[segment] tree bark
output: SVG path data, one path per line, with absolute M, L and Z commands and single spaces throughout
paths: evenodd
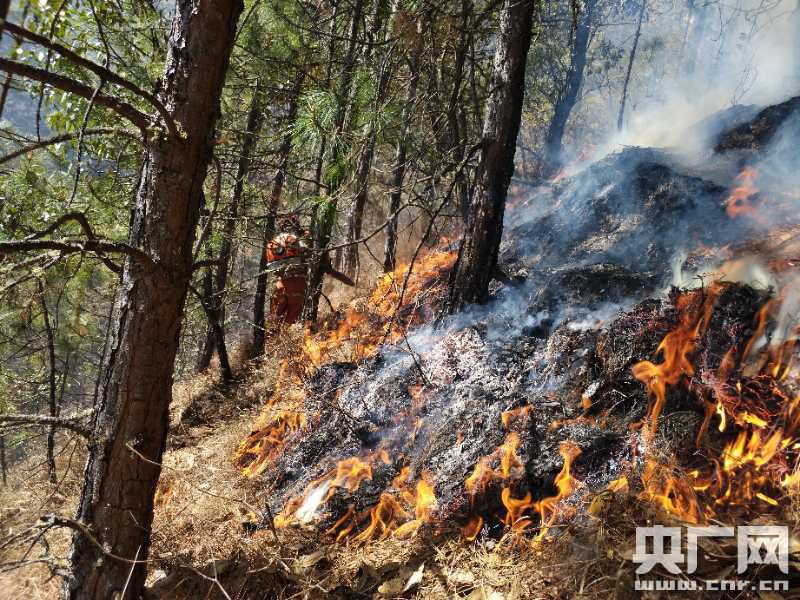
M 291 126 L 296 120 L 299 102 L 305 80 L 305 73 L 301 71 L 298 75 L 290 94 L 286 121 L 287 127 L 285 134 L 278 149 L 278 157 L 279 161 L 267 206 L 267 215 L 264 225 L 258 275 L 256 283 L 253 314 L 253 343 L 250 350 L 250 357 L 255 358 L 263 355 L 264 349 L 266 326 L 266 294 L 269 275 L 266 271 L 268 266 L 265 250 L 269 242 L 275 236 L 276 218 L 288 169 L 292 146 Z
M 504 213 L 507 191 L 514 169 L 514 159 L 523 105 L 526 60 L 531 41 L 533 13 L 537 4 L 536 0 L 504 0 L 500 18 L 490 95 L 487 101 L 486 114 L 483 130 L 481 156 L 478 168 L 478 185 L 470 207 L 469 217 L 457 262 L 451 277 L 449 307 L 450 312 L 459 311 L 465 304 L 487 301 L 488 287 L 496 268 L 498 252 L 502 234 Z
M 564 132 L 571 113 L 576 104 L 580 90 L 582 86 L 595 9 L 597 0 L 586 0 L 583 10 L 578 17 L 576 23 L 573 43 L 571 49 L 570 64 L 567 74 L 563 92 L 559 97 L 554 108 L 554 112 L 546 134 L 544 145 L 544 175 L 551 175 L 559 170 L 562 164 L 561 156 Z
M 72 572 L 63 589 L 64 597 L 74 600 L 104 600 L 117 596 L 126 585 L 126 596 L 139 599 L 145 582 L 145 563 L 121 561 L 108 554 L 139 562 L 148 558 L 153 510 L 153 499 L 160 472 L 160 463 L 166 443 L 173 372 L 185 299 L 192 270 L 192 244 L 199 217 L 202 188 L 211 156 L 214 127 L 219 113 L 219 103 L 242 4 L 241 0 L 177 0 L 159 97 L 181 129 L 181 137 L 158 136 L 148 142 L 132 217 L 129 243 L 153 256 L 154 266 L 126 258 L 115 309 L 113 336 L 102 369 L 102 378 L 92 427 L 94 440 L 90 446 L 77 520 L 89 528 L 105 552 L 80 532 L 74 535 L 70 555 Z
M 638 46 L 643 19 L 647 4 L 646 0 L 641 0 L 641 4 L 633 43 L 630 55 L 623 86 L 617 123 L 617 130 L 621 131 L 623 126 L 625 109 L 628 95 L 628 88 Z

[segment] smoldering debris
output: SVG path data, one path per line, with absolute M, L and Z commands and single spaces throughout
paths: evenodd
M 763 239 L 763 230 L 751 221 L 732 219 L 726 206 L 732 191 L 686 171 L 664 151 L 630 148 L 596 163 L 575 176 L 541 188 L 508 213 L 499 267 L 507 276 L 495 282 L 493 303 L 415 330 L 401 345 L 383 347 L 359 361 L 323 363 L 304 383 L 303 422 L 281 439 L 281 446 L 258 476 L 271 485 L 267 501 L 281 525 L 312 524 L 335 538 L 370 539 L 410 535 L 422 527 L 462 527 L 467 538 L 505 528 L 538 530 L 540 536 L 580 498 L 609 487 L 636 485 L 647 498 L 698 522 L 717 508 L 683 479 L 664 479 L 669 467 L 692 469 L 702 478 L 718 456 L 756 424 L 781 412 L 776 404 L 788 388 L 776 378 L 797 350 L 784 349 L 781 360 L 753 357 L 771 347 L 767 341 L 755 347 L 751 341 L 774 330 L 779 319 L 763 317 L 780 292 L 739 282 L 715 283 L 711 277 L 697 279 L 692 292 L 668 286 L 689 259 L 693 270 L 711 272 L 737 248 L 755 248 L 748 235 Z M 722 133 L 725 149 L 753 145 L 746 128 L 764 144 L 767 117 L 786 110 L 760 111 L 753 121 Z M 759 493 L 767 499 L 776 479 L 762 476 Z M 657 399 L 670 384 L 669 402 Z M 749 391 L 734 394 L 737 384 Z

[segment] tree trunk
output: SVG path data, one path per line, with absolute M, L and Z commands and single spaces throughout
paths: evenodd
M 275 222 L 289 165 L 289 159 L 292 147 L 291 127 L 287 127 L 287 132 L 284 136 L 278 150 L 279 164 L 275 175 L 267 208 L 267 215 L 264 225 L 259 267 L 254 300 L 253 319 L 253 342 L 250 352 L 250 357 L 255 358 L 263 355 L 264 349 L 266 320 L 265 316 L 266 294 L 268 280 L 266 252 L 267 245 L 275 234 Z M 305 73 L 301 72 L 297 77 L 290 96 L 286 125 L 292 125 L 297 117 L 298 105 L 305 79 Z
M 215 294 L 212 271 L 212 267 L 206 267 L 203 279 L 203 286 L 201 304 L 207 318 L 207 327 L 203 347 L 199 356 L 196 369 L 198 373 L 207 370 L 216 350 L 218 356 L 220 373 L 223 383 L 230 383 L 233 379 L 233 374 L 228 355 L 223 325 L 224 314 L 219 294 Z M 206 241 L 207 257 L 211 259 L 210 241 Z
M 198 355 L 195 367 L 195 372 L 201 373 L 209 368 L 215 348 L 215 341 L 212 327 L 209 320 L 206 326 L 206 330 L 203 345 Z M 202 289 L 200 291 L 202 295 L 200 301 L 205 312 L 211 304 L 214 291 L 213 284 L 213 272 L 210 266 L 203 269 Z M 206 256 L 210 258 L 208 251 L 206 251 Z
M 56 364 L 55 337 L 45 296 L 45 291 L 42 282 L 38 280 L 38 289 L 39 301 L 42 311 L 42 315 L 45 327 L 46 343 L 48 362 L 48 405 L 49 415 L 54 418 L 58 416 Z M 46 456 L 48 479 L 49 483 L 56 483 L 57 479 L 55 459 L 55 439 L 56 429 L 52 424 L 48 429 L 46 451 Z
M 570 63 L 563 92 L 555 104 L 554 112 L 545 137 L 544 148 L 544 155 L 545 159 L 544 170 L 544 175 L 552 175 L 560 169 L 562 164 L 561 156 L 564 132 L 572 110 L 576 104 L 583 81 L 584 72 L 593 22 L 593 15 L 597 0 L 587 0 L 583 11 L 578 17 L 576 22 L 574 38 L 571 50 Z
M 501 11 L 493 73 L 482 137 L 481 157 L 478 169 L 478 185 L 471 205 L 466 229 L 450 284 L 449 311 L 457 311 L 468 303 L 487 301 L 489 284 L 496 269 L 498 252 L 502 234 L 506 194 L 514 169 L 514 158 L 523 105 L 526 60 L 530 45 L 533 14 L 537 0 L 505 0 Z
M 633 43 L 628 63 L 622 91 L 620 106 L 617 123 L 617 130 L 621 131 L 623 126 L 625 109 L 628 95 L 628 88 L 638 46 L 644 14 L 646 9 L 647 0 L 641 0 L 641 4 Z
M 464 158 L 465 151 L 464 144 L 464 138 L 467 132 L 462 125 L 465 121 L 461 107 L 461 92 L 464 75 L 464 66 L 469 45 L 471 33 L 469 23 L 473 8 L 471 0 L 462 0 L 461 38 L 455 50 L 453 84 L 447 111 L 447 117 L 450 134 L 450 147 L 453 154 L 453 163 L 460 164 Z M 456 179 L 455 188 L 460 212 L 465 222 L 468 217 L 469 208 L 468 189 L 467 181 L 462 169 L 455 174 Z
M 355 69 L 355 59 L 358 39 L 358 33 L 362 15 L 364 0 L 355 0 L 348 38 L 348 46 L 344 59 L 337 96 L 338 108 L 335 123 L 335 132 L 332 140 L 331 155 L 326 183 L 328 187 L 326 197 L 318 203 L 314 213 L 314 224 L 313 248 L 306 289 L 306 295 L 303 312 L 303 320 L 316 322 L 324 275 L 330 264 L 330 257 L 325 249 L 329 246 L 336 220 L 337 206 L 337 195 L 345 176 L 343 172 L 344 165 L 343 144 L 341 138 L 348 121 L 348 117 L 352 117 L 349 105 L 353 99 L 351 92 Z
M 417 23 L 417 38 L 413 52 L 408 64 L 410 77 L 405 100 L 401 117 L 401 130 L 398 137 L 395 149 L 395 156 L 392 168 L 392 188 L 390 193 L 389 212 L 389 222 L 386 229 L 386 235 L 384 249 L 383 269 L 385 273 L 393 271 L 396 266 L 396 252 L 399 216 L 394 214 L 399 210 L 402 196 L 402 189 L 406 169 L 408 145 L 408 134 L 416 103 L 419 78 L 419 68 L 422 45 L 421 18 Z
M 250 107 L 236 173 L 236 178 L 227 216 L 223 227 L 221 245 L 213 291 L 207 297 L 206 312 L 209 318 L 208 329 L 204 348 L 200 355 L 202 362 L 198 366 L 203 366 L 202 370 L 207 369 L 215 348 L 220 361 L 220 372 L 225 383 L 230 382 L 233 376 L 228 357 L 224 328 L 225 314 L 225 300 L 227 281 L 233 257 L 233 240 L 245 181 L 248 176 L 253 148 L 263 121 L 260 103 L 262 88 L 260 81 L 257 81 Z
M 185 299 L 192 270 L 192 243 L 199 218 L 201 192 L 211 155 L 214 126 L 219 113 L 219 102 L 242 4 L 241 0 L 178 0 L 169 41 L 169 47 L 159 97 L 183 132 L 180 138 L 160 136 L 150 140 L 146 148 L 128 242 L 148 253 L 156 263 L 152 265 L 127 257 L 115 306 L 113 339 L 102 368 L 103 375 L 92 425 L 94 436 L 85 470 L 85 481 L 76 518 L 91 530 L 95 542 L 76 531 L 70 555 L 73 575 L 65 582 L 64 597 L 75 600 L 104 600 L 116 597 L 124 587 L 128 598 L 140 598 L 146 578 L 145 562 L 132 563 L 111 556 L 141 561 L 148 558 L 154 494 L 160 473 L 160 463 L 166 443 L 173 372 Z
M 699 51 L 705 31 L 705 25 L 707 10 L 705 5 L 699 5 L 699 0 L 689 0 L 689 31 L 688 40 L 686 46 L 686 59 L 684 67 L 684 71 L 685 75 L 690 77 L 694 75 Z
M 348 218 L 346 241 L 351 244 L 342 249 L 343 257 L 340 263 L 344 273 L 351 277 L 355 277 L 358 266 L 359 245 L 352 242 L 361 238 L 364 212 L 368 198 L 369 177 L 375 152 L 377 133 L 375 118 L 387 96 L 390 78 L 394 70 L 391 49 L 379 54 L 377 59 L 376 78 L 378 82 L 373 103 L 373 116 L 365 127 L 364 141 L 356 167 L 355 189 L 356 193 Z M 373 43 L 380 37 L 383 44 L 387 42 L 388 30 L 386 24 L 390 17 L 386 0 L 375 0 L 373 21 L 368 41 L 365 47 L 362 60 L 364 64 L 369 64 Z

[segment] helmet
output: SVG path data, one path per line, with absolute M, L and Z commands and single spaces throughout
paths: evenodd
M 272 262 L 298 256 L 302 254 L 306 251 L 307 247 L 303 240 L 291 233 L 281 233 L 273 238 L 268 244 L 266 250 L 266 257 L 268 262 Z

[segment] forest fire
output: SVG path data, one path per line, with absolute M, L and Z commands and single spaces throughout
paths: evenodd
M 494 2 L 255 2 L 65 2 L 3 3 L 0 111 L 0 439 L 0 589 L 9 597 L 198 599 L 202 598 L 587 598 L 671 597 L 669 586 L 728 577 L 738 588 L 723 599 L 768 598 L 797 584 L 800 555 L 800 140 L 799 0 L 735 2 Z M 735 530 L 735 540 L 691 542 L 700 525 L 708 533 Z M 780 540 L 743 539 L 762 526 L 781 530 Z M 767 594 L 737 584 L 777 583 Z M 684 533 L 685 537 L 658 540 L 666 526 Z M 686 540 L 686 568 L 674 567 Z
M 314 416 L 305 414 L 303 385 L 305 378 L 321 365 L 340 356 L 355 363 L 374 354 L 383 343 L 395 343 L 411 328 L 425 322 L 442 302 L 442 283 L 445 273 L 452 267 L 456 256 L 454 252 L 435 250 L 422 257 L 409 275 L 407 264 L 399 266 L 394 271 L 383 276 L 365 304 L 349 306 L 331 328 L 315 334 L 306 328 L 299 356 L 281 363 L 275 394 L 268 402 L 254 430 L 240 445 L 233 459 L 246 477 L 256 477 L 267 469 L 295 433 L 300 432 Z M 333 471 L 309 485 L 302 497 L 291 500 L 277 520 L 277 524 L 283 525 L 293 521 L 309 522 L 320 507 L 340 488 L 353 492 L 363 480 L 372 478 L 372 460 L 388 460 L 385 450 L 364 459 L 354 457 L 341 461 Z M 417 508 L 409 513 L 391 496 L 386 496 L 372 513 L 372 525 L 359 535 L 361 540 L 385 534 L 396 527 L 395 520 L 410 514 L 416 515 L 413 520 L 405 524 L 400 534 L 409 533 L 430 517 L 431 507 L 436 504 L 432 489 L 421 480 L 417 485 L 415 498 L 409 503 L 407 482 L 397 479 L 395 487 L 404 494 L 405 503 Z M 356 520 L 348 525 L 344 518 L 330 530 L 342 539 L 363 519 L 363 515 L 350 515 Z M 277 408 L 286 405 L 291 408 Z
M 430 321 L 443 297 L 443 280 L 456 258 L 452 252 L 434 252 L 422 258 L 409 279 L 403 267 L 380 280 L 366 303 L 352 306 L 316 333 L 307 330 L 300 354 L 281 366 L 280 389 L 265 410 L 265 420 L 241 446 L 236 459 L 246 476 L 273 475 L 279 490 L 275 496 L 278 527 L 312 524 L 334 541 L 359 544 L 391 538 L 403 541 L 419 534 L 449 535 L 458 523 L 462 540 L 479 542 L 508 535 L 514 546 L 538 546 L 562 532 L 561 523 L 579 524 L 602 513 L 603 499 L 612 495 L 640 505 L 644 514 L 695 525 L 780 514 L 783 498 L 798 486 L 800 395 L 797 370 L 796 283 L 793 278 L 791 228 L 761 245 L 775 250 L 759 255 L 759 240 L 774 234 L 760 211 L 766 196 L 757 186 L 759 170 L 745 167 L 729 191 L 674 178 L 643 151 L 644 166 L 631 170 L 624 155 L 611 160 L 613 177 L 627 172 L 639 189 L 652 189 L 642 208 L 611 183 L 584 208 L 574 202 L 568 210 L 586 221 L 563 224 L 558 211 L 543 215 L 537 227 L 564 228 L 552 239 L 524 222 L 514 234 L 518 251 L 507 263 L 523 294 L 509 286 L 499 308 L 447 330 L 424 331 L 413 345 L 403 338 L 409 329 Z M 692 228 L 681 232 L 695 247 L 679 254 L 685 268 L 706 274 L 698 287 L 654 293 L 649 274 L 676 258 L 669 238 L 655 250 L 650 236 L 642 247 L 648 265 L 607 265 L 636 245 L 628 239 L 609 248 L 606 227 L 636 214 L 631 231 L 640 231 L 642 219 L 660 223 L 666 205 L 683 223 L 711 213 L 723 224 L 744 215 L 740 227 L 758 226 L 754 237 L 713 239 Z M 591 165 L 583 175 L 564 175 L 562 181 L 537 192 L 536 202 L 593 188 L 596 176 Z M 693 189 L 707 204 L 689 217 L 685 198 Z M 620 285 L 616 313 L 603 307 L 615 285 Z M 562 252 L 575 252 L 579 258 L 569 271 L 561 268 Z M 586 269 L 582 252 L 592 252 L 595 263 Z M 287 417 L 287 409 L 304 415 L 303 421 Z M 587 306 L 588 313 L 569 313 L 569 308 Z M 559 248 L 546 268 L 550 245 Z M 596 215 L 618 210 L 607 222 Z M 664 190 L 674 190 L 678 197 L 663 199 Z M 597 291 L 597 304 L 584 299 Z
M 666 336 L 657 349 L 663 353 L 663 362 L 657 365 L 646 360 L 634 366 L 633 374 L 649 388 L 653 399 L 648 415 L 649 425 L 645 439 L 646 464 L 641 478 L 643 486 L 642 498 L 656 503 L 669 513 L 691 523 L 704 523 L 709 519 L 740 509 L 747 509 L 754 502 L 762 503 L 765 508 L 778 506 L 780 490 L 797 460 L 800 397 L 789 389 L 796 388 L 796 382 L 788 382 L 796 349 L 796 335 L 787 338 L 775 329 L 780 301 L 769 299 L 756 313 L 750 338 L 727 351 L 716 369 L 707 368 L 696 376 L 691 356 L 696 341 L 712 317 L 715 299 L 723 289 L 723 284 L 715 284 L 706 291 L 699 290 L 681 298 L 676 307 L 682 312 L 680 325 Z M 650 446 L 657 428 L 657 419 L 664 407 L 668 387 L 676 386 L 683 381 L 696 401 L 706 405 L 705 421 L 696 442 L 705 462 L 688 469 L 673 463 L 667 464 L 652 457 Z M 710 419 L 719 419 L 717 430 L 728 438 L 718 456 L 702 437 L 708 430 Z M 772 327 L 772 335 L 765 333 Z

